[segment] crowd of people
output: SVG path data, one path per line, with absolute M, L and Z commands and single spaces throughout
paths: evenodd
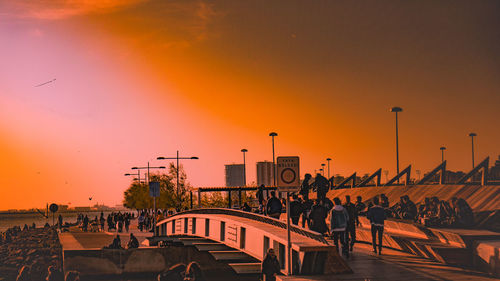
M 129 230 L 131 221 L 134 217 L 134 214 L 130 212 L 113 212 L 109 214 L 105 217 L 103 212 L 101 212 L 99 218 L 96 216 L 91 221 L 88 216 L 80 213 L 77 217 L 77 225 L 85 232 L 90 231 L 92 232 L 105 231 L 105 227 L 107 224 L 108 231 L 115 231 L 120 233 L 126 231 L 128 234 Z M 58 224 L 62 225 L 62 221 Z M 59 220 L 62 220 L 61 215 Z
M 371 223 L 372 241 L 374 252 L 380 254 L 382 249 L 382 239 L 384 228 L 384 222 L 386 218 L 393 218 L 411 221 L 434 227 L 471 227 L 475 224 L 473 212 L 465 199 L 453 197 L 448 201 L 440 200 L 436 197 L 425 198 L 424 202 L 414 204 L 408 195 L 401 196 L 400 201 L 391 206 L 389 199 L 384 193 L 363 202 L 362 196 L 357 196 L 355 203 L 351 202 L 350 196 L 346 196 L 343 202 L 338 198 L 334 198 L 333 202 L 325 195 L 331 187 L 331 183 L 319 173 L 312 184 L 308 183 L 312 178 L 311 174 L 306 174 L 298 194 L 293 193 L 290 205 L 291 224 L 298 225 L 302 218 L 301 226 L 322 234 L 331 236 L 338 249 L 340 241 L 342 252 L 347 258 L 352 250 L 356 239 L 356 227 L 360 225 L 359 216 L 366 216 Z M 277 219 L 285 212 L 286 205 L 283 199 L 277 198 L 274 191 L 270 191 L 270 197 L 266 200 L 264 194 L 264 186 L 259 186 L 256 195 L 259 205 L 255 212 Z M 309 199 L 309 192 L 317 192 L 316 200 Z M 242 210 L 252 211 L 246 202 Z

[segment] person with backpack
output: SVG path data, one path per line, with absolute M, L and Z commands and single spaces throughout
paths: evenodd
M 343 207 L 347 211 L 349 219 L 348 218 L 346 233 L 346 239 L 347 239 L 346 243 L 349 244 L 349 251 L 353 251 L 353 247 L 356 241 L 356 225 L 359 224 L 358 220 L 358 214 L 356 206 L 350 201 L 350 196 L 346 194 L 345 199 L 345 203 Z
M 368 210 L 367 217 L 371 223 L 372 244 L 374 253 L 377 253 L 377 245 L 378 247 L 378 254 L 381 255 L 383 236 L 384 226 L 384 222 L 386 218 L 385 211 L 383 207 L 379 205 L 379 198 L 374 196 L 373 201 L 373 206 Z M 376 237 L 378 233 L 378 246 Z
M 335 245 L 339 250 L 339 239 L 342 247 L 342 254 L 347 257 L 349 257 L 349 249 L 347 243 L 347 237 L 346 232 L 349 219 L 349 215 L 346 209 L 342 206 L 339 198 L 335 196 L 334 201 L 334 206 L 331 212 L 330 218 L 331 234 Z
M 266 210 L 268 215 L 269 216 L 276 219 L 279 219 L 282 211 L 283 206 L 282 206 L 281 202 L 276 196 L 276 195 L 275 191 L 271 191 L 271 197 L 268 201 L 266 206 Z

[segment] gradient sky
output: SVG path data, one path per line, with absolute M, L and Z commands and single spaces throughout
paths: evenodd
M 409 165 L 426 172 L 441 162 L 440 146 L 447 146 L 446 155 L 451 170 L 469 170 L 471 166 L 470 132 L 476 132 L 476 163 L 490 155 L 492 163 L 499 156 L 500 84 L 500 3 L 493 1 L 223 1 L 180 0 L 172 1 L 120 0 L 20 0 L 0 1 L 0 209 L 36 207 L 53 202 L 75 206 L 98 202 L 112 205 L 120 203 L 131 178 L 122 176 L 133 166 L 168 164 L 155 160 L 157 156 L 194 155 L 201 159 L 183 162 L 192 186 L 223 186 L 225 164 L 242 162 L 241 148 L 247 148 L 248 182 L 255 181 L 255 161 L 272 160 L 270 132 L 277 131 L 276 154 L 301 156 L 301 174 L 319 169 L 327 157 L 332 157 L 332 174 L 370 173 L 381 167 L 395 174 L 394 114 L 389 112 L 391 106 L 401 106 L 404 110 L 400 116 L 400 167 Z M 38 87 L 34 86 L 55 78 L 54 82 Z

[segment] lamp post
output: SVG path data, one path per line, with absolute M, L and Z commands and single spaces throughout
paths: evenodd
M 442 164 L 444 161 L 444 152 L 446 149 L 447 148 L 443 146 L 441 147 L 440 147 L 442 159 Z
M 323 175 L 324 177 L 324 170 L 325 169 L 321 168 L 319 170 L 322 176 Z
M 275 156 L 274 139 L 275 136 L 279 136 L 278 135 L 276 132 L 272 132 L 268 135 L 272 137 L 272 144 L 273 162 L 273 178 L 274 186 L 276 186 L 276 173 Z
M 396 130 L 396 157 L 397 171 L 397 175 L 399 175 L 399 153 L 398 134 L 398 112 L 402 112 L 402 108 L 400 107 L 392 107 L 391 110 L 391 112 L 395 112 Z M 397 181 L 399 185 L 399 177 L 397 180 Z
M 326 164 L 322 163 L 321 166 L 322 167 L 321 170 L 323 172 L 323 176 L 324 176 L 324 172 Z
M 179 156 L 179 152 L 177 149 L 177 152 L 176 157 L 157 157 L 157 160 L 163 160 L 172 159 L 176 159 L 177 163 L 176 164 L 176 186 L 177 192 L 176 190 L 178 201 L 178 209 L 180 210 L 181 205 L 179 183 L 179 160 L 181 160 L 194 159 L 192 160 L 199 159 L 199 158 L 195 156 L 189 157 L 181 157 Z
M 149 188 L 150 178 L 150 169 L 165 169 L 165 166 L 151 167 L 149 164 L 149 160 L 146 167 L 132 167 L 131 169 L 140 171 L 142 169 L 147 169 L 147 182 Z M 156 218 L 157 214 L 156 205 L 156 197 L 154 197 L 154 205 L 153 226 L 154 236 L 156 236 Z
M 471 137 L 472 153 L 472 168 L 476 167 L 475 166 L 474 161 L 474 137 L 478 135 L 475 133 L 470 133 L 469 136 Z
M 245 153 L 249 151 L 248 150 L 244 148 L 245 149 L 241 149 L 241 151 L 243 154 L 243 159 L 244 169 L 243 173 L 244 179 L 244 186 L 246 186 L 246 162 Z
M 135 181 L 137 179 L 140 184 L 140 171 L 139 169 L 137 174 L 133 174 L 129 173 L 124 174 L 124 176 L 136 176 L 139 178 L 134 178 Z
M 328 164 L 328 179 L 330 179 L 330 162 L 332 159 L 331 158 L 327 158 L 326 160 Z

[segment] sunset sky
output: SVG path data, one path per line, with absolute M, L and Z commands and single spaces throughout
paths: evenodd
M 182 162 L 192 186 L 224 186 L 224 164 L 242 163 L 242 147 L 247 149 L 247 182 L 256 181 L 256 161 L 272 160 L 270 131 L 276 131 L 276 156 L 301 156 L 301 174 L 314 172 L 330 156 L 332 174 L 371 173 L 380 167 L 395 175 L 395 122 L 391 107 L 400 105 L 400 166 L 429 171 L 441 162 L 440 146 L 445 146 L 449 169 L 467 171 L 471 169 L 471 141 L 467 133 L 476 132 L 476 163 L 488 156 L 492 165 L 500 153 L 500 3 L 496 1 L 288 1 L 116 0 L 19 0 L 0 2 L 0 209 L 39 207 L 54 202 L 76 206 L 89 204 L 88 196 L 93 196 L 92 203 L 119 204 L 132 178 L 123 176 L 132 166 L 165 165 L 169 162 L 155 160 L 157 156 L 193 156 L 201 158 Z M 56 79 L 42 86 L 35 86 Z

